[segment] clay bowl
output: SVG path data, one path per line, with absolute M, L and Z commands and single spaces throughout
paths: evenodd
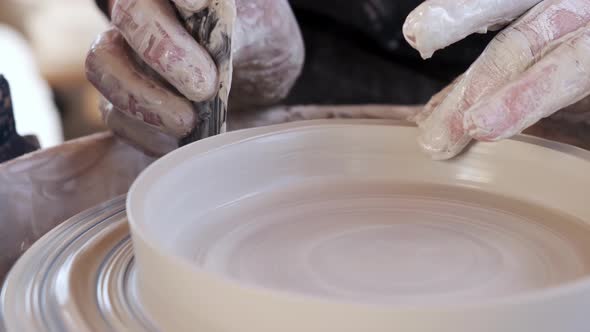
M 411 332 L 583 331 L 590 323 L 590 206 L 587 195 L 590 189 L 590 152 L 529 137 L 475 145 L 465 155 L 448 162 L 434 162 L 415 147 L 416 129 L 399 123 L 376 121 L 311 121 L 240 131 L 197 142 L 174 152 L 150 166 L 133 185 L 126 204 L 137 263 L 139 296 L 146 311 L 163 331 L 317 332 L 336 331 L 390 332 L 396 330 Z

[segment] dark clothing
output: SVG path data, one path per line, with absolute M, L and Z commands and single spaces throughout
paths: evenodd
M 7 161 L 33 151 L 39 147 L 37 142 L 19 136 L 16 131 L 9 86 L 8 83 L 2 75 L 0 75 L 0 163 Z
M 106 16 L 110 18 L 110 13 L 108 13 L 108 0 L 96 0 L 97 5 L 99 8 Z
M 403 38 L 402 26 L 408 14 L 423 1 L 420 0 L 290 0 L 302 30 L 306 49 L 306 61 L 302 75 L 286 101 L 287 104 L 352 104 L 375 103 L 413 104 L 426 102 L 429 98 L 468 67 L 479 55 L 491 37 L 479 35 L 471 37 L 457 44 L 435 54 L 433 59 L 425 61 L 420 58 L 418 52 L 411 48 Z M 106 1 L 96 0 L 104 11 Z
M 476 35 L 436 53 L 432 59 L 425 61 L 418 54 L 405 40 L 402 33 L 402 26 L 408 14 L 422 2 L 421 0 L 291 0 L 304 36 L 306 48 L 306 63 L 301 77 L 287 100 L 292 104 L 327 104 L 366 103 L 411 104 L 423 103 L 467 68 L 483 50 L 492 36 Z

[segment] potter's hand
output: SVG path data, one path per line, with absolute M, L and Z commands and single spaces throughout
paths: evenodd
M 209 5 L 209 0 L 112 0 L 111 18 L 114 28 L 102 34 L 90 49 L 86 64 L 87 76 L 106 99 L 100 106 L 108 126 L 116 133 L 148 153 L 155 155 L 161 155 L 175 148 L 180 140 L 195 128 L 196 121 L 191 102 L 207 101 L 217 92 L 218 70 L 211 56 L 187 32 L 178 18 L 175 7 L 186 13 L 198 12 Z M 230 102 L 232 111 L 271 104 L 283 98 L 289 91 L 301 71 L 304 55 L 302 38 L 297 24 L 287 0 L 236 0 L 237 18 L 235 23 L 232 45 L 234 72 Z
M 581 100 L 590 94 L 590 2 L 586 0 L 427 0 L 410 14 L 404 26 L 405 38 L 425 57 L 431 56 L 433 52 L 454 43 L 475 32 L 483 32 L 514 20 L 511 25 L 497 35 L 470 69 L 449 86 L 431 99 L 424 112 L 415 118 L 421 128 L 420 145 L 438 159 L 451 158 L 460 152 L 472 138 L 487 141 L 499 140 L 516 134 L 539 120 Z

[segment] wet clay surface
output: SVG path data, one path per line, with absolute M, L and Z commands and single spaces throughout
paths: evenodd
M 197 222 L 179 230 L 177 246 L 178 252 L 204 268 L 252 285 L 356 302 L 398 304 L 417 304 L 497 298 L 554 286 L 580 278 L 590 273 L 590 244 L 584 240 L 590 238 L 590 228 L 578 220 L 532 205 L 464 188 L 343 180 L 331 183 L 319 180 L 282 187 L 274 191 L 235 202 L 219 211 L 203 216 L 208 222 L 204 224 Z

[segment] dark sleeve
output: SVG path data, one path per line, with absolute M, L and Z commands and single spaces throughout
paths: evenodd
M 427 102 L 432 95 L 437 92 L 460 74 L 477 58 L 493 35 L 475 35 L 436 53 L 433 58 L 425 61 L 418 54 L 403 38 L 402 27 L 407 15 L 424 0 L 290 0 L 302 30 L 306 49 L 306 60 L 302 74 L 286 101 L 289 105 L 300 104 L 419 104 Z
M 412 48 L 405 40 L 402 30 L 403 24 L 411 11 L 425 0 L 332 0 L 289 0 L 300 17 L 316 16 L 322 20 L 325 27 L 334 26 L 345 26 L 339 38 L 355 38 L 348 33 L 352 28 L 366 37 L 366 44 L 371 44 L 394 57 L 415 62 L 418 66 L 422 66 L 426 63 L 420 58 L 418 52 Z M 493 34 L 486 35 L 474 35 L 443 50 L 437 52 L 428 63 L 435 67 L 446 66 L 454 66 L 463 68 L 473 62 L 490 40 Z
M 110 17 L 110 15 L 108 12 L 108 0 L 96 0 L 96 3 L 100 10 L 108 17 Z

